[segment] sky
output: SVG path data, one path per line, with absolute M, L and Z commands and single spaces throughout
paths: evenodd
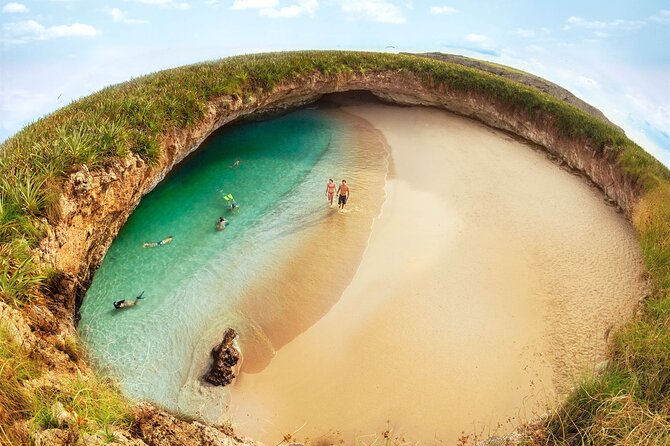
M 604 112 L 611 121 L 623 128 L 630 137 L 666 165 L 670 167 L 670 0 L 568 0 L 545 2 L 534 0 L 440 0 L 430 1 L 408 0 L 21 0 L 0 2 L 0 142 L 6 139 L 26 125 L 79 98 L 111 85 L 159 70 L 233 55 L 257 52 L 308 49 L 342 49 L 399 52 L 439 51 L 479 58 L 525 70 L 559 84 Z

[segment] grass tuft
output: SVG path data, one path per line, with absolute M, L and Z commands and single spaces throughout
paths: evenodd
M 40 373 L 39 367 L 21 347 L 12 334 L 7 322 L 0 321 L 0 445 L 24 444 L 26 439 L 25 433 L 21 427 L 21 423 L 33 410 L 31 395 L 24 384 L 27 380 L 37 377 Z
M 30 425 L 33 432 L 45 429 L 56 428 L 67 428 L 75 432 L 79 436 L 83 433 L 105 438 L 117 430 L 129 430 L 133 420 L 129 404 L 110 381 L 99 378 L 86 378 L 80 375 L 73 379 L 67 380 L 56 387 L 46 386 L 38 389 L 35 395 L 33 416 Z
M 36 297 L 41 289 L 45 277 L 33 259 L 33 255 L 24 241 L 19 239 L 9 244 L 0 245 L 0 296 L 3 301 L 10 302 L 15 305 L 23 304 L 31 300 Z

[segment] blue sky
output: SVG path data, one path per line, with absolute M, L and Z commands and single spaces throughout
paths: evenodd
M 354 49 L 384 51 L 441 51 L 481 58 L 526 70 L 560 84 L 601 110 L 648 151 L 670 167 L 670 1 L 612 0 L 544 2 L 525 0 L 492 1 L 458 0 L 117 0 L 21 0 L 9 2 L 0 0 L 0 142 L 27 124 L 77 99 L 111 84 L 166 68 L 243 53 L 300 49 Z

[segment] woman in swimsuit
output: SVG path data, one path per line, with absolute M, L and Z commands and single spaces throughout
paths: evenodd
M 331 208 L 332 207 L 333 203 L 334 196 L 336 188 L 336 184 L 334 183 L 333 179 L 329 179 L 329 180 L 326 187 L 326 195 L 330 203 Z

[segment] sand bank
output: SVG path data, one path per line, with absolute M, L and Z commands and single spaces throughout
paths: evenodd
M 640 257 L 632 228 L 614 209 L 606 206 L 599 191 L 553 164 L 544 154 L 475 122 L 432 109 L 392 107 L 370 104 L 344 107 L 345 111 L 369 121 L 391 148 L 392 162 L 385 187 L 386 200 L 354 278 L 331 310 L 315 324 L 283 346 L 266 368 L 241 375 L 233 390 L 231 414 L 241 431 L 269 444 L 277 444 L 283 435 L 296 431 L 295 438 L 327 436 L 372 443 L 375 434 L 390 427 L 396 435 L 430 444 L 440 440 L 452 445 L 461 432 L 509 430 L 517 420 L 541 412 L 580 372 L 592 369 L 603 358 L 607 328 L 628 316 L 643 291 Z M 356 199 L 356 183 L 352 182 L 352 206 Z M 313 250 L 314 262 L 319 258 L 318 250 Z

